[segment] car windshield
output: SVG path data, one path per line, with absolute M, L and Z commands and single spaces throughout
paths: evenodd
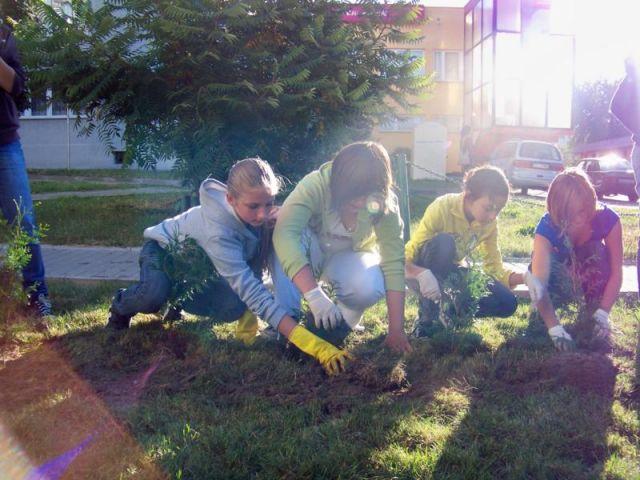
M 524 142 L 520 148 L 520 156 L 525 157 L 539 159 L 543 160 L 562 161 L 559 151 L 553 145 L 545 143 L 531 142 Z
M 601 170 L 631 170 L 631 165 L 629 161 L 623 158 L 619 157 L 610 157 L 606 158 L 602 158 L 599 162 Z

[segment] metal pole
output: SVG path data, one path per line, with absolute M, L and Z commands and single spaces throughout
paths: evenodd
M 400 212 L 404 225 L 404 236 L 405 242 L 409 240 L 410 236 L 410 209 L 409 186 L 407 168 L 406 153 L 398 152 L 392 156 L 392 167 L 394 179 L 398 190 Z

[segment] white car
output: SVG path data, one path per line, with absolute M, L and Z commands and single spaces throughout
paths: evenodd
M 564 163 L 561 153 L 557 147 L 547 142 L 524 140 L 515 140 L 505 142 L 496 147 L 490 159 L 490 164 L 502 168 L 514 188 L 520 188 L 523 194 L 527 194 L 529 188 L 546 190 L 556 175 L 564 169 Z

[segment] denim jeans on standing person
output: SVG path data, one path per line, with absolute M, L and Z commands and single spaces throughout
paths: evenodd
M 631 161 L 634 172 L 635 180 L 635 188 L 636 192 L 640 197 L 640 144 L 637 140 L 634 134 L 633 139 L 634 143 L 631 155 Z M 640 236 L 638 239 L 638 246 L 636 262 L 637 262 L 637 274 L 638 284 L 640 287 Z M 640 289 L 638 294 L 640 299 Z
M 161 266 L 162 247 L 154 240 L 147 240 L 144 244 L 139 255 L 140 281 L 126 289 L 120 290 L 113 299 L 111 308 L 116 314 L 124 316 L 133 316 L 138 313 L 154 313 L 160 310 L 169 299 L 172 286 L 171 281 Z M 208 284 L 190 300 L 181 305 L 184 310 L 197 315 L 208 316 L 219 322 L 230 322 L 236 320 L 243 314 L 247 307 L 224 279 L 220 278 Z
M 19 139 L 10 143 L 0 146 L 0 208 L 4 217 L 9 223 L 13 223 L 17 216 L 18 212 L 16 204 L 19 205 L 22 216 L 21 228 L 29 235 L 33 235 L 36 230 L 32 199 L 30 189 L 22 147 Z M 31 242 L 28 246 L 31 257 L 29 263 L 22 269 L 23 281 L 23 287 L 28 288 L 33 287 L 36 295 L 42 294 L 47 295 L 48 293 L 45 281 L 45 271 L 40 244 Z
M 438 281 L 440 285 L 457 269 L 464 269 L 456 261 L 456 248 L 455 241 L 452 235 L 447 233 L 439 233 L 422 246 L 417 257 L 414 262 L 418 266 L 430 269 Z M 508 317 L 514 314 L 517 307 L 517 299 L 511 290 L 498 281 L 491 279 L 487 285 L 488 293 L 479 300 L 478 309 L 474 316 L 478 318 L 487 317 Z M 420 298 L 421 304 L 431 302 L 428 306 L 431 311 L 438 310 L 432 301 Z M 410 282 L 409 286 L 417 291 L 418 287 L 417 282 Z M 465 287 L 461 285 L 461 289 Z

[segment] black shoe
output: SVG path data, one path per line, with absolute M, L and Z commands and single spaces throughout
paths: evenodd
M 433 301 L 426 299 L 421 299 L 419 305 L 419 315 L 415 321 L 411 335 L 414 337 L 419 338 L 433 335 L 434 330 L 439 328 L 435 321 L 439 319 L 440 313 L 439 306 Z
M 128 329 L 130 324 L 131 316 L 120 315 L 114 312 L 112 308 L 109 309 L 109 314 L 107 326 L 108 329 L 117 330 L 121 330 Z
M 182 308 L 179 306 L 169 306 L 164 313 L 162 318 L 162 322 L 173 322 L 182 320 Z
M 53 313 L 51 303 L 47 295 L 41 293 L 39 294 L 33 294 L 29 299 L 28 305 L 28 309 L 36 316 L 41 318 L 52 317 Z

